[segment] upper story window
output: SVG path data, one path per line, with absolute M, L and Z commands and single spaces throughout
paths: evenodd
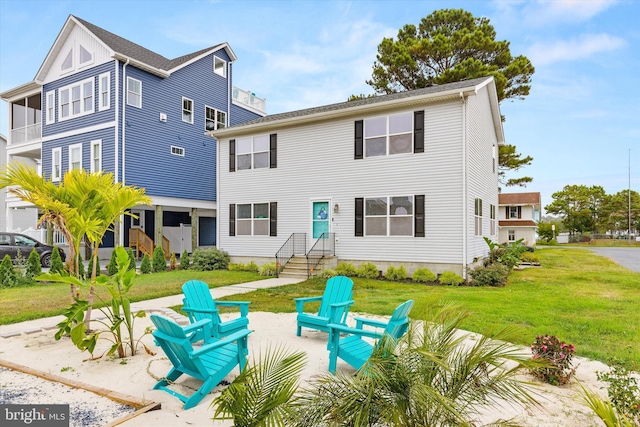
M 207 106 L 205 106 L 205 130 L 208 131 L 225 128 L 226 126 L 226 113 Z
M 73 68 L 73 49 L 71 49 L 63 61 L 61 65 L 61 71 L 65 71 L 70 70 Z
M 183 97 L 182 98 L 182 121 L 185 122 L 193 124 L 193 113 L 194 107 L 193 100 Z
M 94 112 L 94 79 L 90 78 L 61 88 L 59 90 L 59 120 L 61 121 L 80 116 Z
M 371 118 L 355 122 L 355 159 L 361 159 L 368 157 L 382 156 L 407 153 L 419 153 L 424 152 L 424 111 L 415 111 Z
M 474 232 L 475 236 L 482 236 L 482 226 L 483 228 L 482 219 L 482 199 L 478 198 L 477 197 L 474 201 L 475 206 L 474 215 L 475 220 L 474 223 L 475 223 Z
M 55 123 L 55 91 L 50 91 L 46 93 L 46 121 L 47 124 Z
M 93 58 L 92 54 L 81 45 L 79 47 L 79 65 L 82 66 L 82 65 L 89 64 L 93 62 Z
M 261 135 L 249 138 L 241 138 L 236 140 L 237 154 L 237 169 L 240 170 L 263 168 L 269 168 L 269 135 Z
M 102 140 L 92 140 L 91 143 L 91 172 L 98 172 L 102 170 Z
M 61 180 L 62 173 L 61 162 L 61 148 L 52 148 L 52 168 L 51 177 L 52 181 L 56 182 Z
M 511 206 L 507 208 L 508 210 L 508 219 L 520 219 L 521 217 L 521 206 Z
M 69 145 L 69 170 L 82 168 L 82 143 L 79 144 Z
M 223 77 L 226 77 L 226 61 L 216 56 L 214 56 L 214 63 L 213 65 L 214 73 L 219 75 Z
M 142 81 L 138 80 L 131 77 L 127 77 L 127 104 L 138 108 L 142 108 Z
M 110 72 L 105 72 L 107 73 L 100 74 L 98 78 L 99 86 L 98 94 L 99 98 L 99 111 L 106 110 L 110 108 Z

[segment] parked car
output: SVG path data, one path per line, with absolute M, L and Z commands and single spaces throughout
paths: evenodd
M 19 251 L 24 258 L 26 259 L 34 248 L 35 248 L 40 257 L 41 265 L 48 268 L 51 264 L 51 257 L 53 250 L 53 246 L 47 245 L 36 240 L 28 236 L 18 233 L 0 232 L 0 260 L 6 255 L 10 256 L 12 260 L 15 260 Z M 65 252 L 59 248 L 58 249 L 62 260 L 64 263 L 66 257 Z

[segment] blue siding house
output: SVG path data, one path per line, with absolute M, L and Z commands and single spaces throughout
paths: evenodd
M 117 182 L 145 188 L 153 203 L 133 209 L 138 219 L 125 218 L 124 224 L 102 242 L 106 249 L 115 245 L 139 246 L 142 237 L 180 254 L 182 250 L 215 245 L 217 224 L 216 143 L 204 133 L 266 116 L 265 100 L 232 85 L 233 65 L 236 57 L 229 44 L 223 43 L 173 59 L 169 59 L 70 14 L 33 81 L 0 94 L 10 104 L 7 160 L 28 160 L 40 163 L 43 175 L 55 181 L 62 180 L 65 172 L 73 168 L 112 172 Z M 7 200 L 7 228 L 12 229 L 13 218 L 21 201 Z

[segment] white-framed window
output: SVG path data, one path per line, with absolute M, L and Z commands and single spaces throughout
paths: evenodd
M 474 214 L 475 222 L 474 232 L 475 236 L 482 236 L 482 229 L 483 225 L 482 220 L 482 199 L 478 198 L 476 198 L 474 202 L 475 206 Z
M 183 97 L 182 98 L 182 121 L 185 122 L 193 124 L 193 120 L 194 104 L 193 100 Z
M 508 241 L 513 242 L 517 241 L 516 240 L 516 231 L 514 230 L 508 230 Z
M 205 106 L 205 130 L 208 131 L 225 128 L 226 126 L 226 112 L 220 111 L 208 106 Z
M 102 140 L 91 140 L 91 163 L 90 168 L 91 166 L 90 172 L 98 172 L 102 170 Z
M 213 62 L 213 67 L 214 73 L 221 76 L 226 78 L 226 61 L 214 55 L 213 59 L 214 63 Z
M 514 219 L 518 219 L 518 207 L 516 206 L 510 206 L 509 209 L 509 218 Z
M 410 153 L 413 151 L 413 120 L 414 114 L 411 112 L 403 113 L 386 116 L 376 117 L 364 120 L 364 149 L 365 157 L 381 156 L 397 154 Z
M 93 56 L 91 52 L 90 52 L 81 45 L 79 47 L 79 66 L 87 65 L 93 63 Z
M 260 235 L 269 236 L 269 203 L 256 203 L 254 204 L 240 204 L 236 205 L 236 235 Z
M 65 72 L 66 71 L 73 69 L 73 49 L 70 49 L 70 50 L 67 55 L 63 61 L 61 65 L 61 71 Z
M 90 78 L 73 84 L 59 88 L 59 120 L 61 121 L 80 116 L 93 113 L 94 111 L 94 78 Z
M 269 157 L 270 139 L 269 135 L 260 135 L 254 137 L 236 139 L 236 149 L 237 169 L 240 170 L 263 168 L 269 168 Z
M 131 77 L 127 77 L 127 105 L 133 106 L 138 108 L 142 108 L 142 81 L 138 80 Z
M 492 235 L 492 236 L 496 234 L 496 206 L 492 204 L 490 206 L 490 235 Z
M 46 102 L 46 124 L 50 124 L 55 123 L 55 91 L 48 91 L 45 98 Z
M 61 148 L 57 147 L 52 149 L 52 166 L 51 177 L 52 181 L 56 182 L 61 180 L 62 175 L 61 158 Z
M 171 146 L 171 153 L 172 155 L 183 156 L 185 155 L 185 150 L 183 147 Z
M 82 143 L 71 145 L 69 147 L 69 170 L 82 168 Z
M 107 73 L 100 74 L 98 78 L 99 86 L 98 94 L 99 98 L 98 109 L 100 111 L 110 109 L 110 72 L 105 72 Z
M 383 197 L 369 197 L 364 199 L 364 230 L 365 236 L 413 236 L 414 218 L 414 196 L 387 196 Z

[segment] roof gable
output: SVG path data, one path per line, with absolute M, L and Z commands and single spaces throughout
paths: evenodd
M 539 205 L 541 202 L 541 197 L 539 192 L 525 192 L 523 193 L 500 193 L 498 196 L 499 201 L 499 205 Z

